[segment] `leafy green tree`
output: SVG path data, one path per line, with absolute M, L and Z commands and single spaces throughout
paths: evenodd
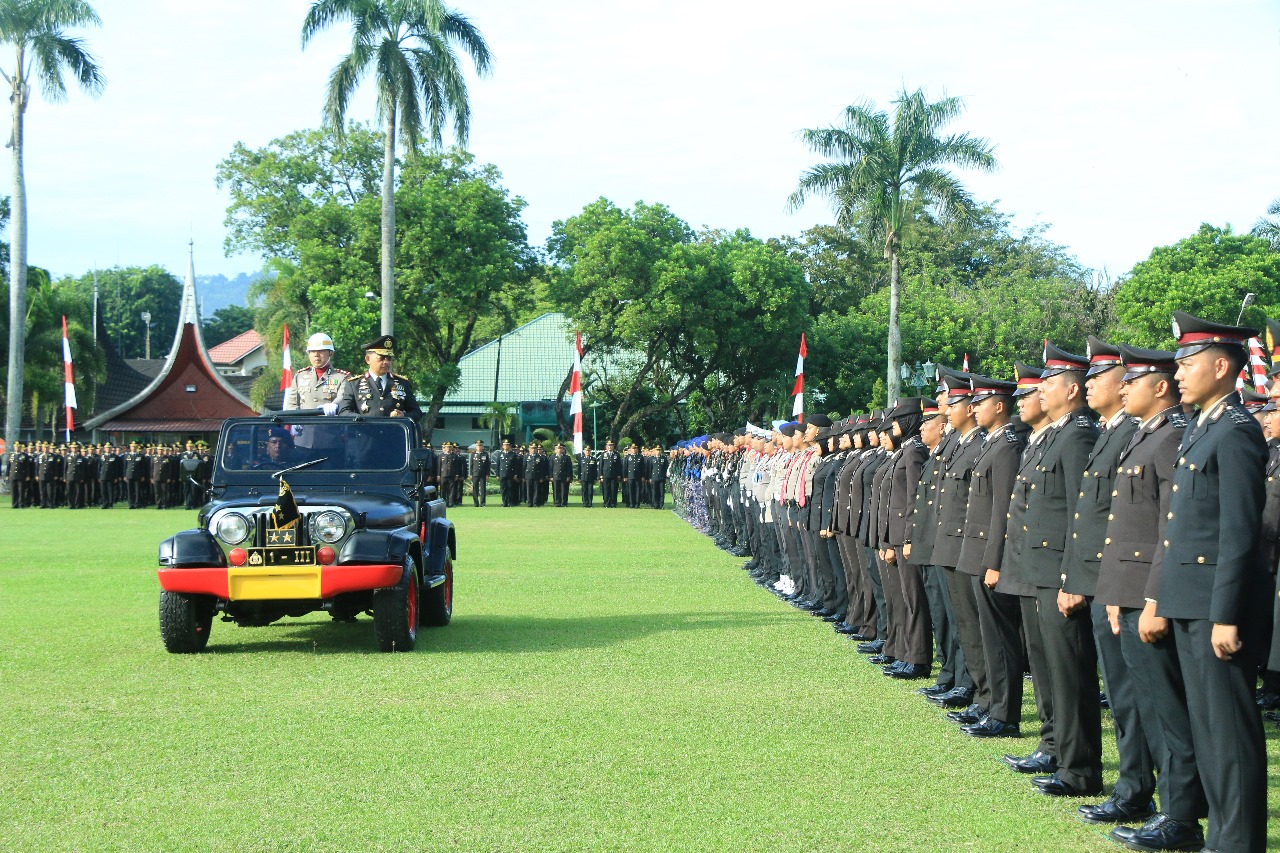
M 213 347 L 246 332 L 254 327 L 255 313 L 254 309 L 245 306 L 229 305 L 218 310 L 203 323 L 202 334 L 207 347 Z
M 18 439 L 22 415 L 27 273 L 27 213 L 24 162 L 24 129 L 25 113 L 31 98 L 31 81 L 34 73 L 47 100 L 59 103 L 67 96 L 64 74 L 69 71 L 80 87 L 94 95 L 106 84 L 101 72 L 81 39 L 67 34 L 67 29 L 101 24 L 92 6 L 82 0 L 0 0 L 0 42 L 15 47 L 14 64 L 11 71 L 0 70 L 0 74 L 11 89 L 11 135 L 8 145 L 12 148 L 13 166 L 12 224 L 10 235 L 9 351 L 5 435 L 8 446 Z
M 765 244 L 744 231 L 696 233 L 664 206 L 639 203 L 628 212 L 601 198 L 586 207 L 580 215 L 554 224 L 548 250 L 557 262 L 556 273 L 548 288 L 549 299 L 582 330 L 585 354 L 592 355 L 598 371 L 591 395 L 606 402 L 612 414 L 608 438 L 655 436 L 638 428 L 654 415 L 667 416 L 695 390 L 706 392 L 708 380 L 730 386 L 748 399 L 757 399 L 762 378 L 775 378 L 777 365 L 793 359 L 807 316 L 809 289 L 800 268 L 778 247 Z
M 145 348 L 146 325 L 140 317 L 143 311 L 151 313 L 151 339 L 153 356 L 164 357 L 176 331 L 180 310 L 182 282 L 162 267 L 154 265 L 147 267 L 131 266 L 91 271 L 77 278 L 65 277 L 58 285 L 72 290 L 91 307 L 95 274 L 99 289 L 99 312 L 101 321 L 121 355 L 128 358 L 143 358 Z
M 1238 234 L 1203 223 L 1195 234 L 1169 246 L 1155 248 L 1147 260 L 1138 263 L 1117 285 L 1115 296 L 1116 322 L 1114 332 L 1115 339 L 1146 347 L 1170 347 L 1173 343 L 1171 320 L 1173 310 L 1180 310 L 1218 322 L 1235 324 L 1246 293 L 1256 293 L 1256 303 L 1244 312 L 1242 322 L 1261 328 L 1266 318 L 1280 316 L 1280 254 L 1274 253 L 1265 238 Z
M 492 444 L 496 446 L 500 445 L 502 436 L 509 435 L 519 422 L 518 403 L 500 402 L 492 402 L 485 405 L 485 413 L 479 416 L 481 426 L 489 428 L 493 431 Z
M 944 169 L 950 165 L 992 171 L 998 166 L 989 141 L 964 134 L 939 135 L 943 127 L 961 115 L 963 100 L 951 96 L 930 104 L 922 89 L 910 94 L 903 89 L 895 100 L 894 116 L 876 109 L 870 101 L 846 107 L 843 126 L 803 130 L 802 137 L 812 151 L 835 161 L 818 164 L 804 173 L 788 204 L 797 209 L 813 194 L 829 196 L 837 213 L 837 224 L 849 225 L 860 208 L 876 222 L 883 242 L 883 256 L 890 261 L 890 296 L 888 310 L 888 347 L 887 386 L 890 399 L 899 397 L 901 336 L 898 317 L 900 294 L 899 248 L 904 232 L 920 201 L 949 218 L 966 218 L 975 208 L 968 191 Z
M 1267 216 L 1258 220 L 1250 231 L 1251 235 L 1266 240 L 1273 251 L 1280 251 L 1280 199 L 1276 199 L 1267 207 Z
M 397 139 L 412 153 L 416 152 L 425 130 L 433 146 L 440 147 L 444 126 L 452 115 L 455 143 L 465 147 L 469 132 L 470 106 L 466 81 L 455 50 L 460 48 L 470 56 L 478 75 L 488 74 L 491 60 L 489 49 L 481 33 L 467 17 L 445 6 L 442 0 L 314 0 L 302 25 L 303 48 L 316 35 L 338 21 L 350 21 L 352 28 L 352 50 L 333 70 L 328 85 L 325 112 L 327 123 L 342 135 L 349 103 L 362 78 L 373 69 L 379 114 L 385 124 L 381 209 L 381 232 L 382 334 L 394 332 L 394 270 L 396 226 L 395 172 Z

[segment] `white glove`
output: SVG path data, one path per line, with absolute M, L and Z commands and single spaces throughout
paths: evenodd
M 337 402 L 324 402 L 320 407 L 325 416 L 330 416 L 336 415 L 338 408 Z
M 292 425 L 290 428 L 290 432 L 292 436 L 296 437 L 301 436 L 304 430 L 303 425 Z

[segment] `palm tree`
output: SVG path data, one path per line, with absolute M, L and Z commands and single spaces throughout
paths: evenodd
M 331 72 L 325 108 L 326 121 L 341 137 L 350 100 L 364 75 L 373 67 L 377 89 L 378 114 L 385 122 L 381 233 L 382 334 L 393 333 L 395 222 L 394 179 L 397 136 L 411 154 L 417 150 L 425 127 L 433 146 L 441 146 L 443 127 L 451 113 L 456 144 L 466 146 L 470 121 L 469 91 L 454 47 L 460 47 L 471 57 L 478 75 L 488 74 L 491 58 L 485 39 L 467 17 L 446 7 L 441 0 L 314 0 L 305 18 L 302 33 L 303 48 L 318 33 L 340 19 L 352 23 L 352 50 Z
M 1272 251 L 1280 251 L 1280 198 L 1270 204 L 1267 210 L 1268 218 L 1260 218 L 1249 232 L 1254 236 L 1268 241 Z
M 13 152 L 13 185 L 10 239 L 10 314 L 5 436 L 8 447 L 19 438 L 22 416 L 25 339 L 27 248 L 26 195 L 23 163 L 24 117 L 31 95 L 30 78 L 34 74 L 46 99 L 52 102 L 63 101 L 67 94 L 63 73 L 69 71 L 81 88 L 92 94 L 99 93 L 106 83 L 93 57 L 86 49 L 82 40 L 65 34 L 68 28 L 101 24 L 96 12 L 84 0 L 0 0 L 0 43 L 15 46 L 15 63 L 11 72 L 0 68 L 0 74 L 11 87 L 12 127 L 9 145 Z
M 846 107 L 843 126 L 802 130 L 802 138 L 813 152 L 835 160 L 806 170 L 788 201 L 790 209 L 798 209 L 812 193 L 830 196 L 840 225 L 849 228 L 858 212 L 868 214 L 882 232 L 884 258 L 890 261 L 890 303 L 887 376 L 888 400 L 899 398 L 901 337 L 898 314 L 900 291 L 898 252 L 903 233 L 918 200 L 948 218 L 965 219 L 977 211 L 969 192 L 943 168 L 950 164 L 993 172 L 998 165 L 989 142 L 963 133 L 939 137 L 940 129 L 962 113 L 963 101 L 953 96 L 930 104 L 921 89 L 909 94 L 903 89 L 892 103 L 896 108 L 892 117 L 866 101 Z

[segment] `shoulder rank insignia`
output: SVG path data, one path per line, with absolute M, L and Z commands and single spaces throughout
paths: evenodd
M 1018 435 L 1013 429 L 1008 429 L 1004 431 L 1004 438 L 1009 443 L 1016 443 L 1020 440 Z
M 1173 412 L 1168 415 L 1168 422 L 1177 429 L 1185 429 L 1188 423 L 1186 415 L 1184 412 Z
M 1080 414 L 1075 419 L 1075 426 L 1082 428 L 1086 428 L 1090 426 L 1095 425 L 1093 420 L 1088 414 Z
M 1232 421 L 1239 425 L 1243 425 L 1247 424 L 1253 419 L 1251 415 L 1234 407 L 1227 407 L 1225 411 Z

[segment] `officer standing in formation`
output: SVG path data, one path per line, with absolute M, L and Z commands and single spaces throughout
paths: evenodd
M 468 459 L 468 475 L 471 480 L 471 494 L 473 505 L 478 507 L 486 504 L 488 481 L 491 469 L 491 460 L 482 440 L 477 440 Z
M 578 478 L 580 483 L 582 506 L 589 508 L 594 505 L 594 495 L 596 485 L 600 478 L 599 462 L 591 447 L 588 445 L 583 447 L 583 452 L 578 455 Z
M 777 596 L 833 624 L 890 677 L 912 680 L 932 675 L 933 658 L 947 661 L 934 684 L 918 690 L 972 738 L 1020 737 L 1023 672 L 1032 673 L 1039 737 L 1031 754 L 1003 756 L 1010 770 L 1029 775 L 1032 791 L 1058 798 L 1093 798 L 1103 793 L 1101 693 L 1113 711 L 1119 774 L 1109 797 L 1076 807 L 1079 819 L 1111 828 L 1111 838 L 1132 850 L 1263 850 L 1266 846 L 1267 767 L 1260 704 L 1280 701 L 1280 647 L 1271 628 L 1280 611 L 1275 581 L 1280 539 L 1280 381 L 1265 398 L 1235 390 L 1254 331 L 1174 312 L 1175 353 L 1090 340 L 1082 357 L 1046 342 L 1043 368 L 1019 367 L 1009 380 L 939 368 L 938 399 L 905 398 L 890 408 L 833 422 L 821 415 L 680 441 L 672 463 L 671 487 L 682 515 L 731 553 L 752 555 L 743 568 Z
M 144 447 L 136 440 L 130 443 L 128 452 L 119 452 L 109 440 L 97 445 L 86 443 L 16 442 L 9 464 L 8 480 L 13 508 L 84 508 L 93 506 L 108 510 L 121 502 L 127 502 L 131 509 L 154 505 L 161 509 L 182 505 L 181 497 L 189 485 L 178 463 L 188 458 L 195 461 L 190 476 L 197 481 L 201 497 L 208 485 L 211 459 L 207 442 L 187 441 L 185 451 L 178 445 L 155 444 Z
M 570 485 L 573 479 L 573 458 L 567 454 L 563 443 L 558 443 L 550 460 L 549 471 L 553 494 L 553 507 L 568 507 L 568 502 Z

